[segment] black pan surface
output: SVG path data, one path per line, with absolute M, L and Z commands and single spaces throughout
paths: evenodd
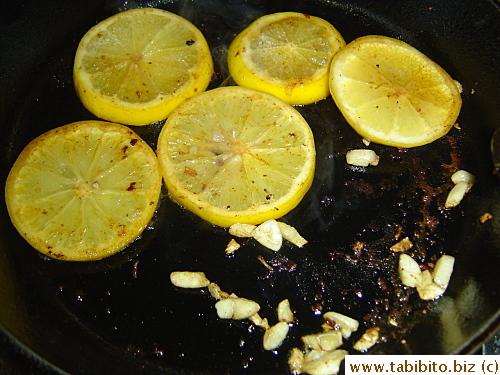
M 314 131 L 318 156 L 316 177 L 310 192 L 296 209 L 282 219 L 297 228 L 310 243 L 301 249 L 286 245 L 278 254 L 247 240 L 233 257 L 223 253 L 230 236 L 225 229 L 213 227 L 170 201 L 165 191 L 157 214 L 144 235 L 119 254 L 100 261 L 80 264 L 64 263 L 43 258 L 15 232 L 2 201 L 0 217 L 0 322 L 4 347 L 14 347 L 14 355 L 31 358 L 28 373 L 66 372 L 73 374 L 194 374 L 211 373 L 286 374 L 288 350 L 301 345 L 300 336 L 321 330 L 321 312 L 335 310 L 358 319 L 362 326 L 344 346 L 353 354 L 352 345 L 367 327 L 381 326 L 381 342 L 369 352 L 375 354 L 469 354 L 499 328 L 500 205 L 498 176 L 494 174 L 488 140 L 500 121 L 498 90 L 500 86 L 500 11 L 497 1 L 348 0 L 344 1 L 227 0 L 191 1 L 100 1 L 78 2 L 49 0 L 42 3 L 29 0 L 21 4 L 9 4 L 0 18 L 0 115 L 2 134 L 2 184 L 22 147 L 44 131 L 71 122 L 94 118 L 78 101 L 72 83 L 72 62 L 79 40 L 90 27 L 118 11 L 141 6 L 159 7 L 180 14 L 198 26 L 207 38 L 216 61 L 217 75 L 210 88 L 218 87 L 226 82 L 225 50 L 234 36 L 258 16 L 278 11 L 297 11 L 325 18 L 337 28 L 348 42 L 362 35 L 380 34 L 402 39 L 428 55 L 462 84 L 464 105 L 455 129 L 431 145 L 405 150 L 371 144 L 382 160 L 377 168 L 356 168 L 345 165 L 346 150 L 363 147 L 361 139 L 346 123 L 330 97 L 311 106 L 298 107 Z M 271 323 L 276 321 L 275 308 L 281 300 L 288 297 L 297 318 L 286 341 L 277 351 L 262 351 L 262 331 L 247 321 L 223 321 L 217 318 L 213 300 L 205 290 L 181 290 L 170 285 L 169 273 L 180 270 L 202 271 L 226 291 L 257 301 Z M 410 252 L 422 262 L 434 262 L 443 253 L 454 255 L 457 260 L 449 288 L 441 300 L 421 302 L 415 292 L 401 286 L 396 273 L 397 258 L 387 248 L 407 235 L 415 245 Z M 477 183 L 458 208 L 445 210 L 442 205 L 452 184 L 449 177 L 459 167 L 477 176 Z M 163 123 L 133 129 L 153 146 Z M 15 360 L 3 360 L 6 373 L 22 373 Z M 488 211 L 494 218 L 482 224 L 479 217 Z M 264 259 L 273 270 L 266 269 L 258 258 Z

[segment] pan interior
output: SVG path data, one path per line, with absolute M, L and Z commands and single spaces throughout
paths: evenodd
M 71 373 L 108 373 L 112 370 L 138 374 L 145 365 L 151 374 L 168 370 L 173 373 L 286 373 L 288 350 L 302 346 L 300 336 L 321 331 L 322 311 L 338 311 L 361 321 L 360 331 L 344 344 L 348 349 L 367 327 L 381 326 L 382 340 L 371 352 L 381 354 L 446 354 L 473 350 L 477 336 L 492 329 L 499 309 L 497 271 L 499 263 L 500 197 L 489 154 L 488 140 L 498 116 L 488 93 L 500 80 L 499 59 L 486 67 L 483 49 L 470 56 L 471 37 L 475 40 L 498 31 L 499 10 L 486 1 L 473 10 L 453 5 L 455 21 L 449 21 L 450 6 L 439 2 L 390 1 L 382 5 L 361 1 L 340 2 L 320 1 L 233 1 L 213 0 L 194 3 L 190 1 L 119 2 L 92 2 L 96 6 L 79 10 L 77 20 L 58 38 L 42 24 L 35 25 L 46 38 L 46 51 L 17 69 L 30 73 L 14 75 L 5 88 L 18 87 L 2 108 L 3 150 L 2 181 L 19 153 L 30 140 L 47 130 L 66 123 L 93 118 L 79 103 L 72 85 L 72 61 L 77 44 L 87 29 L 107 16 L 130 7 L 153 6 L 169 10 L 188 18 L 204 32 L 215 59 L 217 75 L 210 88 L 227 84 L 225 53 L 235 35 L 260 15 L 280 11 L 297 11 L 326 18 L 339 30 L 347 42 L 361 35 L 378 34 L 404 39 L 443 66 L 464 88 L 464 104 L 457 128 L 430 145 L 406 150 L 370 144 L 381 158 L 379 166 L 365 169 L 345 165 L 345 153 L 352 148 L 364 148 L 362 141 L 346 123 L 330 97 L 313 105 L 297 107 L 309 123 L 316 138 L 317 170 L 313 186 L 299 206 L 282 220 L 296 227 L 309 242 L 303 249 L 286 245 L 276 254 L 247 239 L 233 257 L 223 253 L 230 237 L 224 229 L 212 227 L 170 201 L 165 191 L 156 216 L 145 233 L 124 251 L 103 261 L 82 264 L 64 263 L 43 258 L 23 241 L 9 222 L 4 204 L 2 208 L 0 280 L 3 306 L 0 319 L 6 332 L 42 358 Z M 262 351 L 262 331 L 246 322 L 218 320 L 213 300 L 205 290 L 179 290 L 170 284 L 169 273 L 182 270 L 202 271 L 224 290 L 259 302 L 262 315 L 275 323 L 277 303 L 288 297 L 297 319 L 285 343 L 276 351 Z M 457 260 L 453 277 L 446 295 L 438 301 L 421 302 L 413 291 L 401 286 L 396 273 L 397 257 L 388 247 L 406 236 L 414 243 L 411 253 L 421 261 L 435 262 L 442 253 L 453 255 Z M 442 204 L 452 186 L 449 174 L 457 167 L 475 173 L 478 183 L 460 206 L 452 210 L 442 210 Z M 133 128 L 154 148 L 162 123 Z M 76 10 L 62 5 L 58 14 L 76 17 Z M 486 211 L 495 217 L 486 224 L 477 219 Z M 458 24 L 478 31 L 473 36 L 454 26 Z M 86 359 L 79 358 L 82 351 L 87 352 Z M 3 56 L 15 56 L 10 49 Z

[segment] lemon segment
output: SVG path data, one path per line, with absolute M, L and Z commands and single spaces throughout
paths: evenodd
M 370 141 L 386 145 L 407 148 L 427 144 L 447 134 L 459 115 L 462 101 L 457 83 L 438 65 L 419 51 L 402 41 L 383 36 L 372 35 L 359 38 L 349 44 L 333 57 L 330 74 L 330 88 L 333 99 L 348 122 L 362 137 Z
M 157 207 L 161 189 L 161 174 L 155 153 L 136 133 L 122 125 L 97 121 L 83 121 L 70 124 L 51 130 L 35 139 L 23 150 L 11 169 L 7 180 L 5 193 L 8 211 L 13 224 L 22 236 L 36 249 L 47 256 L 61 260 L 76 261 L 97 260 L 118 252 L 139 236 L 149 223 Z
M 270 94 L 242 87 L 226 87 L 208 91 L 181 104 L 168 118 L 159 136 L 157 151 L 165 183 L 171 197 L 181 205 L 214 225 L 228 227 L 234 223 L 259 224 L 269 219 L 281 217 L 297 206 L 311 185 L 314 177 L 315 161 L 315 152 L 313 135 L 306 121 L 293 107 Z
M 303 105 L 313 103 L 330 96 L 328 78 L 329 69 L 332 58 L 345 43 L 339 32 L 329 23 L 321 18 L 293 12 L 282 12 L 264 16 L 256 20 L 238 35 L 230 45 L 228 53 L 228 63 L 230 74 L 238 85 L 268 92 L 293 105 Z
M 98 24 L 89 30 L 81 40 L 76 53 L 73 71 L 74 83 L 78 95 L 85 107 L 99 118 L 128 125 L 145 125 L 165 119 L 172 110 L 184 100 L 205 90 L 210 82 L 213 72 L 213 63 L 209 47 L 201 31 L 186 19 L 164 10 L 152 8 L 141 8 L 126 11 L 116 14 Z

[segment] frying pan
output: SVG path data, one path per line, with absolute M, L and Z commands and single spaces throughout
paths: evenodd
M 368 352 L 374 354 L 471 354 L 500 328 L 500 305 L 498 275 L 500 252 L 500 186 L 491 161 L 490 136 L 500 123 L 498 92 L 500 85 L 500 8 L 494 0 L 384 0 L 322 0 L 96 1 L 29 0 L 4 4 L 0 18 L 0 108 L 2 185 L 17 155 L 28 142 L 45 131 L 70 122 L 94 118 L 78 101 L 72 85 L 72 60 L 80 39 L 92 25 L 121 10 L 142 6 L 161 7 L 186 17 L 203 31 L 213 51 L 217 72 L 210 88 L 223 85 L 228 74 L 223 53 L 234 36 L 258 16 L 277 11 L 297 11 L 326 18 L 341 32 L 347 42 L 362 35 L 380 34 L 402 39 L 432 58 L 462 84 L 464 105 L 457 124 L 448 135 L 429 145 L 406 150 L 370 144 L 382 158 L 378 167 L 358 168 L 345 165 L 346 150 L 364 147 L 359 136 L 348 126 L 330 97 L 313 105 L 298 108 L 310 124 L 315 136 L 318 158 L 315 182 L 302 203 L 282 220 L 296 227 L 309 243 L 301 249 L 286 245 L 276 254 L 249 240 L 230 258 L 223 252 L 230 238 L 226 230 L 209 225 L 171 202 L 164 191 L 157 215 L 142 236 L 123 251 L 102 261 L 74 264 L 45 259 L 23 241 L 11 224 L 3 201 L 0 210 L 0 326 L 3 369 L 8 374 L 40 373 L 103 374 L 212 374 L 219 373 L 286 374 L 289 349 L 301 346 L 300 336 L 320 331 L 322 311 L 337 311 L 360 320 L 360 329 L 344 345 L 353 355 L 352 344 L 367 327 L 381 326 L 381 341 Z M 203 271 L 224 290 L 259 302 L 262 315 L 275 322 L 277 302 L 288 297 L 297 317 L 286 341 L 277 351 L 262 351 L 262 331 L 247 321 L 222 321 L 215 316 L 214 301 L 205 290 L 180 290 L 170 284 L 169 273 L 180 270 Z M 443 253 L 457 257 L 451 282 L 444 296 L 436 301 L 421 301 L 413 290 L 402 287 L 396 274 L 397 257 L 387 249 L 404 236 L 416 245 L 409 252 L 422 263 L 434 262 Z M 459 167 L 476 175 L 477 183 L 457 208 L 442 209 L 446 194 L 452 186 L 449 176 Z M 133 129 L 154 147 L 162 123 Z M 484 224 L 478 219 L 487 212 L 494 216 Z

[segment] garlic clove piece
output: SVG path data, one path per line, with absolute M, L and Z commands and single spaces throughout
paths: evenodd
M 373 327 L 366 330 L 358 341 L 354 344 L 353 349 L 364 352 L 371 348 L 373 346 L 378 342 L 379 336 L 380 327 Z
M 236 224 L 232 224 L 229 228 L 229 233 L 234 236 L 239 237 L 250 237 L 252 236 L 252 232 L 256 229 L 256 226 L 251 224 L 239 223 L 234 223 Z
M 225 252 L 228 255 L 232 254 L 242 246 L 238 243 L 238 242 L 233 239 L 232 238 L 226 247 Z
M 301 337 L 303 343 L 305 348 L 306 348 L 306 351 L 313 350 L 320 352 L 322 351 L 318 340 L 317 334 L 309 334 Z
M 453 187 L 449 193 L 445 202 L 445 208 L 449 208 L 456 207 L 463 199 L 466 194 L 470 189 L 472 185 L 466 182 L 459 182 Z
M 339 349 L 329 352 L 324 352 L 319 358 L 312 360 L 308 361 L 304 360 L 302 367 L 302 372 L 312 375 L 334 375 L 338 373 L 340 369 L 340 365 L 343 360 L 348 353 L 346 350 Z
M 357 331 L 359 325 L 358 321 L 345 315 L 333 311 L 329 311 L 323 314 L 324 321 L 328 321 L 333 322 L 340 327 L 340 330 L 343 337 L 346 338 L 350 337 L 351 333 Z
M 346 162 L 351 165 L 366 167 L 370 165 L 374 166 L 378 165 L 380 159 L 378 155 L 372 150 L 368 149 L 357 149 L 355 150 L 351 150 L 346 153 Z
M 444 293 L 445 289 L 441 288 L 439 285 L 434 282 L 430 271 L 425 269 L 422 273 L 421 281 L 416 285 L 416 288 L 420 298 L 423 300 L 431 300 L 435 299 L 439 297 Z
M 183 288 L 200 288 L 207 287 L 210 283 L 203 272 L 181 271 L 175 271 L 170 274 L 170 279 L 173 285 Z
M 442 255 L 438 260 L 435 265 L 432 275 L 434 282 L 443 289 L 447 288 L 453 271 L 455 259 L 453 256 L 447 255 Z
M 212 282 L 208 285 L 208 290 L 211 296 L 216 299 L 218 300 L 226 298 L 229 298 L 230 294 L 221 290 L 221 289 L 216 283 Z
M 258 226 L 252 233 L 252 237 L 260 243 L 273 251 L 277 251 L 281 248 L 283 239 L 282 234 L 277 221 L 273 219 L 266 221 Z
M 418 263 L 412 258 L 408 255 L 403 253 L 399 257 L 398 269 L 399 275 L 403 284 L 403 285 L 411 287 L 416 287 L 420 282 L 422 272 Z
M 341 331 L 328 331 L 330 332 L 321 333 L 317 335 L 317 337 L 319 344 L 320 348 L 324 351 L 331 351 L 336 349 L 342 345 L 343 341 L 343 339 Z
M 456 172 L 451 176 L 451 180 L 456 184 L 460 182 L 465 182 L 471 185 L 475 184 L 475 176 L 472 174 L 464 170 L 460 170 Z
M 233 318 L 238 320 L 245 319 L 249 318 L 260 310 L 260 306 L 257 302 L 244 298 L 239 297 L 232 299 L 234 302 Z
M 288 323 L 284 322 L 279 322 L 272 326 L 264 332 L 263 345 L 264 350 L 273 350 L 278 348 L 282 344 L 289 332 L 289 327 Z
M 413 247 L 413 243 L 410 241 L 408 237 L 406 237 L 401 240 L 390 247 L 390 250 L 394 252 L 403 252 Z
M 260 310 L 259 304 L 254 301 L 239 297 L 234 298 L 230 297 L 218 301 L 215 305 L 217 312 L 218 316 L 222 319 L 231 319 L 240 320 L 249 318 Z
M 293 348 L 287 362 L 288 362 L 289 369 L 291 373 L 298 374 L 302 373 L 301 368 L 304 361 L 304 354 L 301 349 L 294 347 L 296 348 Z
M 234 314 L 234 298 L 227 298 L 219 300 L 215 305 L 217 314 L 221 319 L 232 319 L 232 318 Z
M 284 299 L 278 304 L 277 311 L 278 319 L 279 321 L 283 321 L 289 323 L 293 322 L 294 318 L 293 312 L 292 312 L 289 301 L 288 299 Z
M 298 231 L 293 227 L 287 224 L 282 222 L 278 222 L 278 225 L 281 231 L 282 235 L 284 239 L 290 242 L 298 247 L 303 247 L 306 243 L 307 245 L 308 241 L 300 235 Z
M 266 330 L 270 328 L 267 318 L 263 318 L 257 313 L 256 313 L 249 317 L 249 319 L 250 321 L 257 326 L 262 328 Z

